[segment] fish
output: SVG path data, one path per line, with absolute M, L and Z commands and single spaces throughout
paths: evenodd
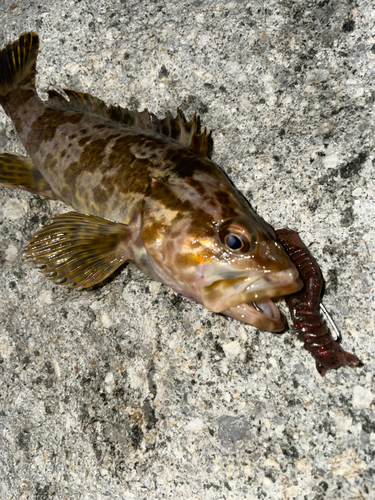
M 212 312 L 229 316 L 252 326 L 272 332 L 284 331 L 286 325 L 285 318 L 273 300 L 299 291 L 303 286 L 298 270 L 277 238 L 274 229 L 253 210 L 249 203 L 212 159 L 212 134 L 201 128 L 200 121 L 195 114 L 188 122 L 179 108 L 175 117 L 170 114 L 161 119 L 146 110 L 140 112 L 108 104 L 90 94 L 64 89 L 63 94 L 53 90 L 48 90 L 48 100 L 44 101 L 37 94 L 35 79 L 39 39 L 36 33 L 30 31 L 0 51 L 0 104 L 10 118 L 27 153 L 27 157 L 14 153 L 0 153 L 0 186 L 22 189 L 45 198 L 62 200 L 71 211 L 56 216 L 34 234 L 25 248 L 25 255 L 49 280 L 75 288 L 89 288 L 102 282 L 124 263 L 130 261 L 149 277 L 163 283 L 178 293 L 203 305 Z

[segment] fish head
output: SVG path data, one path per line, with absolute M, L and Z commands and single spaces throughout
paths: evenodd
M 248 203 L 233 187 L 226 178 L 210 184 L 210 179 L 197 183 L 197 176 L 193 179 L 180 179 L 163 182 L 154 180 L 144 203 L 141 237 L 147 250 L 154 276 L 178 292 L 201 303 L 211 311 L 231 316 L 241 321 L 269 331 L 282 331 L 285 327 L 285 319 L 271 299 L 297 292 L 303 287 L 298 271 L 287 255 L 270 225 L 251 209 Z
M 285 327 L 285 319 L 272 300 L 282 296 L 291 294 L 301 289 L 303 285 L 296 267 L 290 260 L 283 247 L 277 240 L 272 228 L 256 214 L 249 209 L 248 214 L 221 221 L 217 227 L 217 244 L 221 251 L 216 253 L 216 258 L 212 260 L 210 265 L 206 265 L 202 276 L 200 291 L 202 302 L 208 309 L 233 317 L 241 321 L 269 331 L 282 331 Z

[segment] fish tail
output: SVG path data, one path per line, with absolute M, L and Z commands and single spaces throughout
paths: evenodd
M 35 33 L 31 32 L 20 35 L 20 38 L 0 51 L 0 103 L 3 107 L 7 102 L 12 92 L 19 89 L 27 89 L 35 91 L 35 73 L 36 61 L 39 44 L 39 36 Z

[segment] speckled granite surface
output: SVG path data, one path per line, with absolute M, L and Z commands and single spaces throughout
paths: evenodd
M 38 69 L 39 90 L 68 88 L 87 91 L 112 103 L 149 109 L 160 116 L 180 105 L 187 117 L 197 109 L 205 125 L 214 130 L 215 158 L 262 216 L 276 228 L 287 226 L 298 230 L 318 260 L 326 278 L 325 304 L 342 330 L 344 347 L 354 351 L 366 364 L 361 370 L 344 369 L 319 377 L 312 359 L 290 331 L 278 337 L 215 315 L 143 276 L 129 264 L 104 286 L 88 291 L 70 291 L 49 282 L 23 261 L 21 252 L 29 237 L 53 214 L 61 212 L 63 204 L 41 200 L 25 193 L 0 188 L 0 353 L 1 357 L 0 430 L 0 500 L 237 499 L 375 499 L 374 271 L 375 45 L 375 6 L 371 1 L 231 1 L 60 1 L 3 0 L 0 15 L 1 47 L 29 29 L 37 31 L 42 38 Z M 0 112 L 0 151 L 23 151 L 9 120 Z

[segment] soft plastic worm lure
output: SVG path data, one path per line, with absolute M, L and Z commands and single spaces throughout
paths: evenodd
M 304 283 L 304 287 L 298 292 L 285 297 L 286 302 L 289 308 L 294 328 L 298 333 L 298 338 L 304 342 L 304 348 L 311 353 L 316 361 L 316 368 L 323 377 L 328 369 L 336 369 L 342 366 L 358 367 L 363 366 L 362 362 L 353 354 L 347 352 L 339 345 L 340 335 L 336 327 L 332 327 L 336 334 L 336 339 L 333 338 L 324 321 L 321 312 L 325 315 L 330 323 L 334 325 L 333 321 L 320 301 L 323 287 L 323 278 L 318 264 L 296 232 L 288 229 L 276 230 L 276 235 L 297 268 Z

